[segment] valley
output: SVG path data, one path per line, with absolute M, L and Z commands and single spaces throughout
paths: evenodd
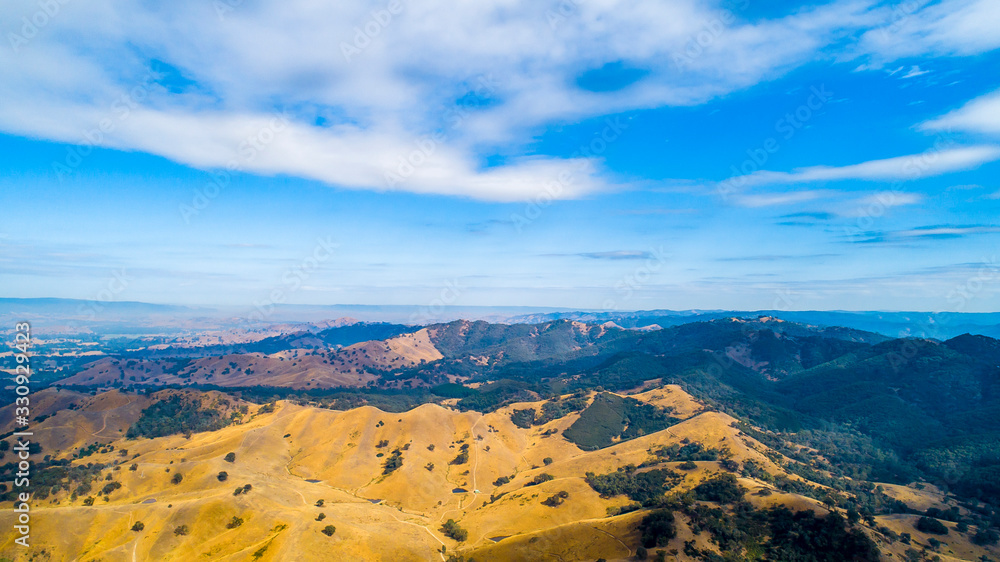
M 77 372 L 32 395 L 34 457 L 33 534 L 45 560 L 120 560 L 252 560 L 322 559 L 328 553 L 351 560 L 635 560 L 726 560 L 810 551 L 776 532 L 790 525 L 817 525 L 856 560 L 905 559 L 977 560 L 996 557 L 994 491 L 986 483 L 995 420 L 982 416 L 995 408 L 997 341 L 978 335 L 946 341 L 895 340 L 874 333 L 806 326 L 765 317 L 695 323 L 651 331 L 569 321 L 514 325 L 460 321 L 414 329 L 350 324 L 357 338 L 372 330 L 393 334 L 382 340 L 352 341 L 340 325 L 310 337 L 285 334 L 251 343 L 286 349 L 240 350 L 158 344 L 147 352 L 135 342 L 75 367 Z M 12 406 L 0 412 L 8 452 L 15 427 Z M 944 526 L 945 534 L 925 532 L 927 515 Z M 0 548 L 0 556 L 23 557 L 10 541 Z M 892 423 L 885 423 L 879 411 L 892 411 Z

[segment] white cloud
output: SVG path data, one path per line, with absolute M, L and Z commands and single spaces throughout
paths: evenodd
M 924 75 L 929 73 L 930 71 L 925 70 L 921 70 L 919 66 L 915 65 L 910 67 L 910 69 L 906 74 L 900 77 L 900 79 L 907 79 L 916 77 Z
M 863 217 L 881 216 L 888 209 L 922 203 L 925 199 L 924 194 L 904 192 L 893 190 L 876 192 L 870 195 L 858 198 L 843 205 L 841 210 L 837 214 L 842 217 L 856 218 Z
M 941 117 L 926 122 L 920 125 L 920 129 L 933 131 L 944 130 L 952 131 L 957 130 L 991 134 L 1000 134 L 1000 89 L 968 102 L 964 106 Z
M 980 54 L 1000 47 L 1000 4 L 994 0 L 943 0 L 937 3 L 926 0 L 915 0 L 898 3 L 885 9 L 885 22 L 879 27 L 865 32 L 858 43 L 857 52 L 871 54 L 876 63 L 892 61 L 907 57 L 926 55 L 943 56 L 960 56 Z
M 78 144 L 83 134 L 108 118 L 115 127 L 103 134 L 102 146 L 153 153 L 203 169 L 222 168 L 236 156 L 246 135 L 256 134 L 276 110 L 289 109 L 290 126 L 241 167 L 257 173 L 296 175 L 350 188 L 393 189 L 506 201 L 551 196 L 552 184 L 568 166 L 573 178 L 554 197 L 569 198 L 612 187 L 597 158 L 516 160 L 498 167 L 483 167 L 483 157 L 499 148 L 527 144 L 542 126 L 638 108 L 696 104 L 776 77 L 813 59 L 829 45 L 876 21 L 869 9 L 872 0 L 844 0 L 777 19 L 749 23 L 702 0 L 636 4 L 622 0 L 572 3 L 499 0 L 492 2 L 406 1 L 394 15 L 386 11 L 389 0 L 354 4 L 296 0 L 280 3 L 242 3 L 219 16 L 215 8 L 226 3 L 183 0 L 155 5 L 97 0 L 67 4 L 18 49 L 0 49 L 0 131 Z M 575 80 L 583 72 L 619 61 L 646 74 L 637 83 L 615 92 L 591 92 L 578 87 Z M 389 186 L 384 177 L 428 135 L 443 131 L 445 137 L 406 180 Z M 192 83 L 187 87 L 148 73 L 153 60 L 166 62 Z M 37 5 L 6 3 L 0 10 L 6 22 L 32 16 Z M 112 104 L 123 97 L 134 104 L 125 119 Z M 476 103 L 457 108 L 455 101 L 471 93 Z M 139 100 L 129 95 L 137 88 L 145 94 Z
M 816 166 L 797 169 L 791 172 L 759 171 L 730 181 L 737 185 L 746 186 L 852 180 L 879 181 L 893 180 L 902 181 L 913 180 L 963 170 L 972 169 L 984 163 L 1000 159 L 1000 146 L 983 145 L 979 146 L 928 150 L 924 153 L 871 161 L 845 166 Z
M 955 237 L 960 237 L 974 234 L 995 233 L 1000 232 L 1000 227 L 978 226 L 937 226 L 933 227 L 920 228 L 896 232 L 894 234 L 900 237 L 909 238 L 934 237 L 938 238 Z
M 735 203 L 741 206 L 753 208 L 786 205 L 812 201 L 831 196 L 836 192 L 825 190 L 809 190 L 781 193 L 755 194 L 740 195 L 735 198 Z
M 105 118 L 115 126 L 101 136 L 103 146 L 151 153 L 206 170 L 224 167 L 235 158 L 242 169 L 263 174 L 290 174 L 349 188 L 445 194 L 504 201 L 545 197 L 572 198 L 615 187 L 596 156 L 567 159 L 536 157 L 487 168 L 483 163 L 487 154 L 516 153 L 546 126 L 634 109 L 694 105 L 775 78 L 824 56 L 863 32 L 860 49 L 886 59 L 920 53 L 970 54 L 1000 45 L 995 23 L 999 8 L 992 0 L 947 0 L 899 18 L 870 0 L 840 0 L 775 19 L 746 21 L 736 3 L 729 13 L 710 0 L 683 0 L 637 4 L 623 0 L 573 2 L 514 0 L 463 2 L 400 0 L 401 9 L 388 13 L 389 0 L 348 3 L 295 0 L 279 3 L 242 3 L 219 15 L 217 8 L 228 3 L 184 0 L 155 4 L 96 0 L 67 4 L 28 40 L 0 53 L 0 131 L 77 144 Z M 613 92 L 587 91 L 575 83 L 583 72 L 618 62 L 643 74 L 639 81 Z M 761 183 L 788 183 L 856 174 L 882 176 L 861 166 L 841 168 L 809 168 L 781 176 L 762 171 L 752 180 Z M 288 126 L 250 160 L 241 156 L 241 142 L 264 129 L 274 112 L 285 108 L 292 118 Z M 387 181 L 386 176 L 435 132 L 444 136 L 403 181 Z M 5 3 L 0 11 L 4 21 L 18 22 L 38 9 L 34 3 Z M 176 67 L 190 86 L 149 74 L 154 60 Z M 132 105 L 126 118 L 119 118 L 122 96 Z M 904 78 L 926 73 L 914 65 Z

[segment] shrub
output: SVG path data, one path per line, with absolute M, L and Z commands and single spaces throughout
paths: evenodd
M 548 498 L 541 503 L 551 507 L 557 507 L 563 503 L 565 499 L 570 495 L 565 491 L 561 491 L 556 494 Z
M 137 531 L 135 532 L 142 531 L 144 528 L 144 523 L 140 521 L 137 521 L 131 528 L 132 531 Z
M 676 537 L 675 518 L 673 513 L 667 510 L 659 509 L 654 511 L 649 515 L 643 518 L 639 528 L 642 534 L 642 543 L 644 547 L 649 548 L 666 546 L 670 540 Z
M 536 414 L 536 412 L 533 408 L 520 410 L 514 409 L 510 417 L 513 424 L 521 428 L 527 429 L 533 426 Z
M 949 532 L 947 527 L 938 520 L 936 519 L 924 516 L 919 519 L 916 525 L 917 530 L 925 533 L 941 535 L 945 535 Z
M 980 528 L 973 538 L 973 542 L 978 545 L 983 546 L 996 545 L 1000 540 L 1000 534 L 996 530 Z
M 463 464 L 468 462 L 469 456 L 468 452 L 470 445 L 467 443 L 460 446 L 460 452 L 449 464 L 456 465 Z
M 697 464 L 694 462 L 689 460 L 682 463 L 678 465 L 678 468 L 684 470 L 693 470 L 697 468 Z
M 225 427 L 231 423 L 231 419 L 223 417 L 220 411 L 210 408 L 206 409 L 202 408 L 200 400 L 175 395 L 157 402 L 142 411 L 140 418 L 128 428 L 126 436 L 131 439 L 142 437 L 152 438 L 175 434 L 184 434 L 188 435 L 192 432 L 213 431 Z
M 698 500 L 715 502 L 723 504 L 736 502 L 742 499 L 746 490 L 739 485 L 735 476 L 729 473 L 724 473 L 704 481 L 693 489 Z
M 175 536 L 184 536 L 189 534 L 189 529 L 187 525 L 182 525 L 175 527 L 174 532 Z
M 240 526 L 244 523 L 243 519 L 237 516 L 233 516 L 229 523 L 227 523 L 226 528 L 228 529 L 232 529 L 236 528 Z
M 528 483 L 527 482 L 526 486 L 531 486 L 540 484 L 555 479 L 551 474 L 543 473 L 538 475 Z
M 636 474 L 634 465 L 628 465 L 613 473 L 598 475 L 590 472 L 586 473 L 586 481 L 592 488 L 606 498 L 618 495 L 626 495 L 632 500 L 645 505 L 656 503 L 664 494 L 678 484 L 683 477 L 679 474 L 667 469 L 656 469 Z
M 441 529 L 442 533 L 456 541 L 463 542 L 468 538 L 468 532 L 459 526 L 459 524 L 452 519 L 448 519 L 442 526 Z
M 390 474 L 402 466 L 403 462 L 402 453 L 397 447 L 386 460 L 383 466 L 383 474 L 386 475 Z
M 328 525 L 323 528 L 321 532 L 328 536 L 333 536 L 336 531 L 336 527 L 332 525 Z

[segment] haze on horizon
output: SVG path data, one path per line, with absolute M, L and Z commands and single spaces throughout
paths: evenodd
M 37 2 L 17 1 L 0 7 L 0 210 L 0 297 L 51 297 L 246 307 L 277 294 L 288 304 L 384 304 L 476 306 L 533 306 L 597 310 L 712 309 L 1000 311 L 1000 182 L 1000 4 L 989 0 L 950 0 L 895 4 L 874 1 L 770 2 L 685 0 L 663 4 L 560 2 L 453 3 L 392 1 L 335 5 L 305 0 L 273 5 L 234 1 L 127 4 L 100 1 L 63 4 L 49 14 Z

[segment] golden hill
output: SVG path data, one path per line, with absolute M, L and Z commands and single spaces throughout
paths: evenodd
M 623 560 L 635 555 L 640 540 L 636 527 L 644 511 L 609 516 L 609 512 L 631 503 L 625 496 L 602 498 L 585 480 L 586 472 L 603 473 L 657 459 L 650 452 L 667 445 L 692 442 L 729 450 L 737 462 L 752 460 L 774 475 L 785 471 L 771 460 L 779 457 L 734 427 L 731 416 L 707 410 L 679 387 L 669 386 L 633 395 L 640 400 L 674 408 L 674 415 L 684 420 L 667 429 L 595 451 L 583 451 L 561 435 L 580 415 L 573 414 L 525 429 L 512 424 L 510 414 L 514 409 L 541 408 L 542 402 L 514 404 L 485 415 L 426 404 L 404 413 L 388 413 L 368 406 L 345 411 L 326 410 L 280 401 L 272 407 L 252 407 L 234 424 L 217 431 L 134 440 L 121 437 L 146 404 L 170 394 L 141 397 L 111 392 L 94 396 L 48 391 L 38 401 L 62 405 L 69 396 L 78 407 L 61 411 L 35 426 L 47 453 L 66 459 L 81 445 L 99 437 L 108 447 L 72 464 L 102 463 L 89 491 L 74 496 L 71 490 L 62 489 L 32 503 L 32 550 L 16 548 L 10 535 L 0 545 L 0 555 L 22 561 L 44 548 L 49 560 L 445 560 L 441 548 L 483 560 Z M 717 461 L 698 461 L 694 470 L 677 470 L 678 463 L 659 464 L 684 474 L 679 490 L 688 489 L 722 469 Z M 788 493 L 749 498 L 759 505 L 778 503 L 823 512 L 817 501 Z M 671 548 L 683 549 L 684 540 L 694 540 L 699 549 L 714 549 L 706 534 L 695 535 L 681 519 Z M 440 526 L 452 518 L 469 532 L 464 543 L 446 537 Z M 224 394 L 162 391 L 196 396 L 206 404 L 217 404 Z M 542 503 L 545 499 L 565 491 L 565 501 L 555 508 Z M 742 478 L 747 489 L 772 488 L 769 483 Z M 386 475 L 387 460 L 399 456 L 403 464 Z M 102 495 L 100 489 L 114 481 L 122 486 Z M 424 342 L 399 343 L 424 351 Z M 328 525 L 336 526 L 332 537 L 320 532 Z M 542 473 L 552 479 L 530 485 Z M 240 405 L 231 398 L 228 413 Z M 680 553 L 675 560 L 691 560 Z
M 294 349 L 269 354 L 255 353 L 232 354 L 189 360 L 163 359 L 126 359 L 114 357 L 104 357 L 90 364 L 78 373 L 61 381 L 60 385 L 102 386 L 140 384 L 176 385 L 203 384 L 228 387 L 265 386 L 281 386 L 298 388 L 360 387 L 376 379 L 380 371 L 413 366 L 440 359 L 442 355 L 431 342 L 427 329 L 383 340 L 363 342 L 335 350 L 316 350 Z

